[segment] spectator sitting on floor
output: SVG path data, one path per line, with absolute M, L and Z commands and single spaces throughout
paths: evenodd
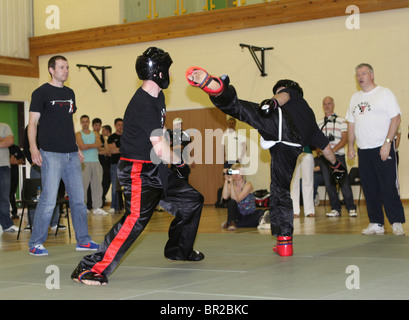
M 242 175 L 242 168 L 240 162 L 232 165 L 231 170 L 227 170 L 225 176 L 225 181 L 222 194 L 223 199 L 230 199 L 227 206 L 227 221 L 222 224 L 222 228 L 226 228 L 230 231 L 234 231 L 238 228 L 245 227 L 257 227 L 259 223 L 260 218 L 263 214 L 263 210 L 257 210 L 256 208 L 254 190 L 253 185 Z

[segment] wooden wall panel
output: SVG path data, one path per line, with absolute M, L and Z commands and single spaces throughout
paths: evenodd
M 172 123 L 175 118 L 180 117 L 183 119 L 183 129 L 194 129 L 198 130 L 203 138 L 202 141 L 202 151 L 205 150 L 205 129 L 210 129 L 214 130 L 219 128 L 224 131 L 226 128 L 226 115 L 217 108 L 205 108 L 203 109 L 196 109 L 176 111 L 167 111 L 166 120 L 166 125 L 170 130 L 173 126 Z M 202 193 L 205 199 L 205 204 L 214 204 L 217 199 L 217 189 L 223 186 L 223 177 L 222 173 L 223 169 L 223 164 L 216 164 L 215 155 L 213 164 L 205 164 L 205 156 L 204 151 L 202 153 L 202 164 L 198 164 L 191 170 L 191 174 L 189 178 L 189 183 L 199 191 Z M 216 148 L 221 148 L 220 141 L 213 139 L 213 146 L 212 151 L 214 156 L 216 153 Z
M 25 70 L 19 67 L 7 68 L 4 62 L 0 62 L 0 74 L 32 77 L 38 74 L 38 65 L 34 62 L 39 56 L 43 55 L 92 49 L 152 41 L 244 29 L 294 22 L 326 18 L 345 15 L 346 7 L 352 4 L 350 0 L 283 0 L 254 5 L 213 11 L 138 22 L 83 30 L 30 38 L 30 59 L 26 61 L 28 65 Z M 360 13 L 364 13 L 409 7 L 409 0 L 361 0 L 355 4 L 360 8 Z
M 33 56 L 29 59 L 15 58 L 0 56 L 0 75 L 6 75 L 26 77 L 37 78 L 39 77 L 38 56 Z

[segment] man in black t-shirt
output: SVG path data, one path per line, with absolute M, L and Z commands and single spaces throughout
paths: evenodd
M 293 252 L 292 240 L 293 230 L 293 210 L 290 192 L 291 181 L 298 157 L 306 145 L 311 145 L 320 148 L 333 167 L 334 173 L 340 180 L 345 169 L 336 159 L 329 145 L 329 141 L 318 128 L 313 111 L 303 97 L 303 92 L 299 84 L 291 80 L 279 80 L 273 88 L 274 97 L 265 100 L 260 104 L 238 99 L 237 94 L 233 86 L 229 85 L 229 78 L 225 75 L 221 79 L 210 76 L 205 70 L 197 67 L 187 69 L 186 76 L 189 84 L 199 87 L 208 93 L 213 104 L 225 113 L 246 123 L 258 130 L 261 136 L 261 146 L 265 149 L 269 149 L 271 157 L 271 176 L 269 205 L 270 209 L 271 231 L 273 236 L 277 237 L 277 245 L 272 249 L 281 256 L 291 256 Z
M 103 190 L 102 195 L 102 207 L 106 206 L 105 205 L 105 198 L 109 188 L 111 179 L 110 176 L 110 152 L 107 140 L 105 137 L 108 131 L 110 136 L 111 132 L 111 126 L 107 125 L 102 126 L 102 122 L 100 118 L 94 118 L 92 121 L 92 125 L 94 132 L 100 133 L 101 146 L 98 150 L 98 158 L 103 170 L 102 185 Z M 88 210 L 91 206 L 89 205 L 93 202 L 90 202 L 91 193 L 89 187 L 88 192 L 88 200 L 87 204 Z M 109 131 L 106 129 L 109 128 Z
M 123 202 L 120 193 L 117 189 L 117 168 L 118 162 L 121 156 L 120 152 L 121 142 L 121 138 L 123 131 L 123 118 L 115 118 L 114 124 L 116 131 L 108 137 L 108 140 L 107 140 L 111 155 L 110 160 L 110 168 L 111 190 L 111 205 L 110 212 L 117 212 L 123 208 Z
M 88 227 L 86 207 L 84 203 L 84 195 L 82 179 L 81 164 L 83 157 L 76 144 L 73 120 L 73 115 L 77 110 L 74 91 L 63 85 L 69 76 L 69 68 L 67 59 L 62 56 L 53 56 L 48 63 L 48 70 L 51 76 L 50 82 L 44 84 L 33 92 L 30 106 L 29 119 L 27 130 L 32 162 L 41 168 L 42 192 L 37 206 L 32 230 L 33 230 L 29 243 L 29 254 L 37 256 L 49 255 L 43 244 L 46 240 L 48 235 L 48 229 L 54 210 L 61 179 L 63 180 L 68 195 L 73 225 L 75 231 L 77 244 L 76 251 L 96 250 L 99 246 L 92 241 L 88 233 Z M 39 126 L 38 136 L 39 146 L 37 142 L 37 130 Z
M 125 212 L 123 216 L 113 227 L 106 236 L 98 251 L 93 254 L 84 257 L 70 277 L 75 281 L 90 285 L 99 285 L 108 283 L 108 277 L 118 265 L 121 259 L 146 226 L 158 204 L 175 217 L 169 228 L 169 237 L 164 250 L 165 257 L 169 260 L 199 261 L 205 258 L 203 253 L 193 250 L 204 199 L 202 195 L 167 167 L 167 163 L 175 163 L 179 169 L 187 165 L 175 154 L 171 150 L 169 145 L 164 136 L 166 111 L 165 98 L 162 90 L 167 88 L 169 84 L 169 68 L 172 62 L 169 54 L 160 49 L 151 47 L 138 57 L 136 63 L 136 71 L 143 84 L 136 92 L 129 103 L 124 115 L 124 130 L 121 138 L 120 159 L 118 163 L 118 176 L 125 198 Z

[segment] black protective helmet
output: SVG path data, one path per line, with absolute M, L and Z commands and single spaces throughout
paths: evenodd
M 292 80 L 284 79 L 278 81 L 273 88 L 273 93 L 276 94 L 276 91 L 281 87 L 290 88 L 296 90 L 302 97 L 303 95 L 303 91 L 302 89 L 297 82 L 296 82 Z
M 135 68 L 139 79 L 144 80 L 151 80 L 155 82 L 160 88 L 165 89 L 169 86 L 169 69 L 173 61 L 168 53 L 159 48 L 153 47 L 149 47 L 144 53 L 137 58 Z

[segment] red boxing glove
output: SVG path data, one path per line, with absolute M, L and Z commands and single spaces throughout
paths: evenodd
M 216 96 L 220 95 L 223 91 L 224 88 L 223 83 L 219 78 L 210 75 L 207 71 L 202 68 L 198 67 L 191 67 L 187 69 L 186 74 L 186 78 L 189 84 L 193 86 L 199 87 L 205 92 L 212 96 Z M 203 79 L 201 83 L 197 83 L 190 79 L 192 78 L 191 74 L 195 71 L 197 70 L 201 70 L 205 72 L 206 74 L 205 78 Z M 220 88 L 216 90 L 213 90 L 208 87 L 212 80 L 216 81 L 220 84 Z
M 330 164 L 331 174 L 339 181 L 343 180 L 344 177 L 346 172 L 346 169 L 342 163 L 337 160 L 334 164 Z

